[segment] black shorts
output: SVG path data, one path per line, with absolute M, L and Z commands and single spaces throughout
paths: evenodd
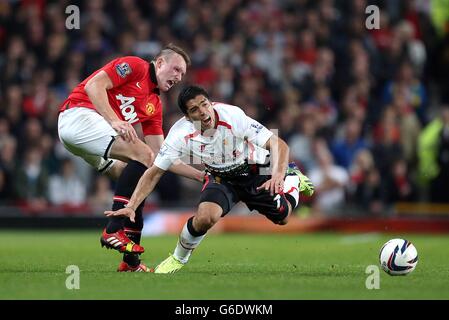
M 256 210 L 261 214 L 265 215 L 269 219 L 274 222 L 278 222 L 284 220 L 288 214 L 288 203 L 284 194 L 279 194 L 270 195 L 270 191 L 264 189 L 258 190 L 256 189 L 272 177 L 268 175 L 252 175 L 232 180 L 222 178 L 212 175 L 208 175 L 203 185 L 199 203 L 206 202 L 212 202 L 217 204 L 223 209 L 222 218 L 240 201 L 244 202 L 250 210 Z

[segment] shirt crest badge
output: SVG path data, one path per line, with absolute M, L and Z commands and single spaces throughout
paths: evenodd
M 145 111 L 147 115 L 151 115 L 154 114 L 155 110 L 155 108 L 154 104 L 153 104 L 149 102 L 150 103 L 147 103 L 145 107 Z
M 122 64 L 118 64 L 114 67 L 116 67 L 116 71 L 118 75 L 122 78 L 124 78 L 132 72 L 132 70 L 128 63 L 120 63 Z

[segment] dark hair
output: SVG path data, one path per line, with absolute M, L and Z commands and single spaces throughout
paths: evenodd
M 156 61 L 159 57 L 165 56 L 169 56 L 173 54 L 174 53 L 176 53 L 182 56 L 182 57 L 185 61 L 187 66 L 190 66 L 191 64 L 191 60 L 189 56 L 182 48 L 175 45 L 171 43 L 170 43 L 164 47 L 155 58 Z
M 202 95 L 209 99 L 209 96 L 207 92 L 204 88 L 197 86 L 187 86 L 179 93 L 178 98 L 178 106 L 184 114 L 187 114 L 187 107 L 186 105 L 188 101 L 195 98 L 199 95 Z

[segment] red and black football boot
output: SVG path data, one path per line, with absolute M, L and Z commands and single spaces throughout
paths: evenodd
M 148 268 L 145 264 L 141 263 L 137 266 L 136 267 L 132 267 L 125 262 L 123 261 L 121 261 L 117 270 L 119 272 L 152 272 L 152 269 Z
M 141 245 L 135 243 L 128 238 L 125 233 L 122 229 L 114 233 L 108 234 L 105 228 L 100 240 L 102 247 L 106 246 L 109 249 L 113 249 L 118 251 L 122 253 L 135 253 L 140 254 L 144 252 L 144 247 L 140 246 Z

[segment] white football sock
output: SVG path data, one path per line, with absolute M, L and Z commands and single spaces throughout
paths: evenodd
M 283 190 L 284 194 L 288 194 L 293 197 L 296 203 L 295 208 L 298 206 L 299 202 L 299 183 L 300 181 L 298 176 L 296 175 L 290 175 L 285 178 L 284 182 L 284 186 Z
M 181 233 L 175 250 L 173 256 L 182 263 L 187 263 L 192 252 L 200 243 L 206 235 L 198 236 L 193 236 L 189 231 L 187 226 L 188 222 L 186 222 L 183 228 Z

